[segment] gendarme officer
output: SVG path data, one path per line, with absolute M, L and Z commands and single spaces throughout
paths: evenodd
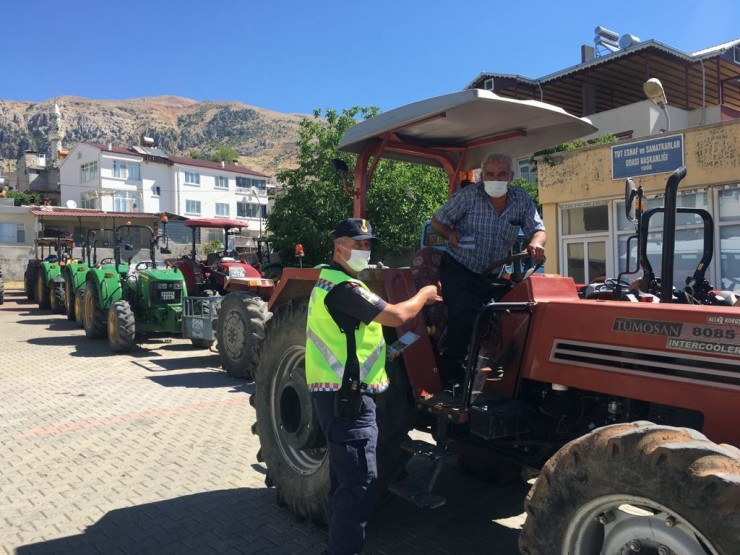
M 365 528 L 375 505 L 377 481 L 376 451 L 378 435 L 374 397 L 390 387 L 385 368 L 386 350 L 382 326 L 397 327 L 416 316 L 425 304 L 431 304 L 438 300 L 435 286 L 426 286 L 409 300 L 396 304 L 388 304 L 356 277 L 359 272 L 368 266 L 372 241 L 376 240 L 369 222 L 359 218 L 349 218 L 340 222 L 335 229 L 333 258 L 329 268 L 322 270 L 310 297 L 307 323 L 306 376 L 322 430 L 327 439 L 331 480 L 328 503 L 329 534 L 327 554 L 338 555 L 361 553 Z

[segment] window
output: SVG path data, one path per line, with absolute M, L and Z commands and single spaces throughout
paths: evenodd
M 91 195 L 87 193 L 82 193 L 81 198 L 80 207 L 88 209 L 98 209 L 97 199 Z
M 185 177 L 185 184 L 192 185 L 200 185 L 200 174 L 198 173 L 185 171 L 184 173 Z
M 228 177 L 222 176 L 216 176 L 215 181 L 215 188 L 224 189 L 228 189 Z
M 536 182 L 536 174 L 534 171 L 534 169 L 530 163 L 529 159 L 518 160 L 519 176 L 520 177 L 532 183 Z
M 137 212 L 140 207 L 140 203 L 138 201 L 138 194 L 133 192 L 124 191 L 120 191 L 113 194 L 113 210 L 119 212 Z
M 719 212 L 719 251 L 718 255 L 720 266 L 720 279 L 718 285 L 720 289 L 730 290 L 740 294 L 740 188 L 718 190 Z
M 236 177 L 236 185 L 237 189 L 242 188 L 251 188 L 253 187 L 259 190 L 266 190 L 266 181 L 262 179 L 258 179 L 243 177 Z
M 24 224 L 20 223 L 0 223 L 0 243 L 25 243 L 25 231 Z
M 215 210 L 216 216 L 227 217 L 229 217 L 230 213 L 230 209 L 229 204 L 225 203 L 216 203 L 215 206 Z
M 187 200 L 185 202 L 185 214 L 200 215 L 201 213 L 201 201 Z
M 136 163 L 118 160 L 114 160 L 113 165 L 113 177 L 137 181 L 141 181 L 140 172 L 140 164 Z
M 254 203 L 250 203 L 239 202 L 237 205 L 237 216 L 243 218 L 265 218 L 267 214 L 266 213 L 266 205 L 262 205 Z
M 80 181 L 83 182 L 92 180 L 98 178 L 98 161 L 93 161 L 80 166 Z
M 610 272 L 607 263 L 607 253 L 609 222 L 609 204 L 605 202 L 600 204 L 565 208 L 561 209 L 561 230 L 563 238 L 563 250 L 565 254 L 562 271 L 564 275 L 572 277 L 576 283 L 591 283 L 597 278 L 604 278 Z

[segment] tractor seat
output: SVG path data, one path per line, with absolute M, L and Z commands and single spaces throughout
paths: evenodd
M 415 254 L 411 264 L 411 275 L 417 290 L 428 285 L 434 285 L 441 290 L 439 269 L 442 261 L 442 251 L 431 247 L 424 247 Z M 441 303 L 435 303 L 424 307 L 422 311 L 426 324 L 430 331 L 430 337 L 436 346 L 442 338 L 446 327 L 447 316 L 445 306 Z

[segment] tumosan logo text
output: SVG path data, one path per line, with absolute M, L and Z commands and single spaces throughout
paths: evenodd
M 671 337 L 680 337 L 683 325 L 682 323 L 622 318 L 617 318 L 614 322 L 613 329 L 614 331 L 666 336 Z

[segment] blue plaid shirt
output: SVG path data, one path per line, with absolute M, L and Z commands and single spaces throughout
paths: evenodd
M 529 194 L 521 188 L 508 186 L 506 207 L 500 215 L 496 213 L 484 189 L 483 182 L 468 186 L 453 195 L 446 204 L 437 211 L 433 217 L 441 223 L 451 227 L 462 237 L 473 237 L 474 248 L 449 248 L 450 255 L 473 272 L 482 273 L 495 261 L 507 257 L 517 238 L 518 229 L 522 228 L 525 238 L 529 241 L 535 232 L 545 230 L 544 225 Z

